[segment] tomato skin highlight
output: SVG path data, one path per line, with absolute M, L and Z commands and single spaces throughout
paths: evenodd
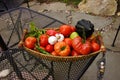
M 53 55 L 54 56 L 60 56 L 54 51 L 50 53 Z
M 45 46 L 49 44 L 48 41 L 48 36 L 46 34 L 42 34 L 40 37 L 40 41 L 39 42 L 40 46 L 47 47 Z
M 92 52 L 94 52 L 100 50 L 100 45 L 98 43 L 94 42 L 92 42 Z
M 48 44 L 45 49 L 47 52 L 52 52 L 54 50 L 54 46 L 49 44 Z
M 72 50 L 71 55 L 72 56 L 78 56 L 80 54 L 78 53 L 74 50 Z
M 35 45 L 35 44 L 37 41 L 38 40 L 34 37 L 30 36 L 26 38 L 25 41 L 24 45 L 28 48 L 30 49 L 34 49 Z
M 50 36 L 56 36 L 54 35 L 58 32 L 54 31 L 56 30 L 50 29 L 46 31 L 46 35 L 47 34 Z
M 73 32 L 77 31 L 75 30 L 77 29 L 73 26 L 71 26 L 72 33 Z
M 61 56 L 66 56 L 70 55 L 71 50 L 70 49 L 69 45 L 62 41 L 63 42 L 58 42 L 54 45 L 54 49 L 57 54 Z
M 92 50 L 92 46 L 90 42 L 88 41 L 87 41 L 81 45 L 81 49 L 79 50 L 80 54 L 85 55 L 89 54 L 89 52 L 90 54 Z
M 72 39 L 70 38 L 66 38 L 65 37 L 64 42 L 70 46 L 71 48 L 72 46 Z
M 63 34 L 65 36 L 69 36 L 72 32 L 71 26 L 69 25 L 61 25 L 59 29 L 61 34 Z
M 80 54 L 79 49 L 80 51 L 82 43 L 82 39 L 79 35 L 78 37 L 74 38 L 72 42 L 72 46 L 75 51 Z

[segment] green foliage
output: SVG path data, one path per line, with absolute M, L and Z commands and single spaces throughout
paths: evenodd
M 51 2 L 58 2 L 58 1 L 62 2 L 76 6 L 83 0 L 38 0 L 36 1 L 43 2 L 48 2 L 46 3 Z
M 34 22 L 30 22 L 29 28 L 30 26 L 30 31 L 26 36 L 26 37 L 31 36 L 35 36 L 33 37 L 40 38 L 38 37 L 46 32 L 46 30 L 44 29 L 38 29 L 35 24 Z
M 75 5 L 75 6 L 79 4 L 82 0 L 60 0 L 62 1 L 66 2 L 64 3 Z

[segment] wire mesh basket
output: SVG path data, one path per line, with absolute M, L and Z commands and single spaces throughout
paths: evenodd
M 56 56 L 44 54 L 28 48 L 23 45 L 25 39 L 24 39 L 27 32 L 27 30 L 24 30 L 24 32 L 23 37 L 21 42 L 20 40 L 20 46 L 22 46 L 27 52 L 41 60 L 49 67 L 51 68 L 50 73 L 52 75 L 52 79 L 55 80 L 79 80 L 90 65 L 94 60 L 96 56 L 100 53 L 105 51 L 105 47 L 103 43 L 102 38 L 103 37 L 99 36 L 99 42 L 101 46 L 99 51 L 94 52 L 87 55 L 71 56 Z

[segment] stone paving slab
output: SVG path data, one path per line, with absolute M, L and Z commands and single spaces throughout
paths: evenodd
M 72 23 L 70 24 L 75 25 L 77 21 L 83 19 L 87 19 L 91 21 L 95 26 L 95 29 L 101 29 L 103 30 L 102 37 L 103 35 L 103 39 L 106 49 L 107 47 L 106 56 L 106 70 L 103 80 L 119 80 L 120 78 L 120 71 L 119 73 L 120 68 L 119 65 L 120 65 L 119 61 L 120 61 L 120 32 L 119 34 L 116 41 L 115 45 L 117 45 L 114 48 L 112 47 L 111 46 L 113 40 L 117 29 L 120 23 L 120 18 L 118 17 L 113 17 L 115 16 L 110 17 L 106 17 L 96 16 L 88 14 L 83 13 L 69 6 L 69 7 L 67 6 L 63 3 L 55 3 L 49 4 L 49 6 L 46 4 L 41 4 L 41 5 L 38 3 L 32 2 L 30 3 L 31 7 L 30 8 L 34 10 L 47 15 L 54 18 L 66 23 L 68 23 L 68 20 L 71 16 L 72 20 Z M 101 58 L 102 55 L 100 54 L 95 60 L 89 68 L 85 73 L 81 79 L 82 80 L 96 80 L 97 76 L 97 64 L 96 66 L 97 61 Z M 26 5 L 21 5 L 24 6 Z M 111 26 L 109 25 L 112 24 Z

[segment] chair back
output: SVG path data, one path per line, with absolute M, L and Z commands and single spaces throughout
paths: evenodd
M 26 4 L 27 2 L 27 6 L 29 9 L 29 2 L 28 4 L 29 0 L 0 0 L 0 12 L 11 9 L 19 7 L 21 4 L 25 2 Z

